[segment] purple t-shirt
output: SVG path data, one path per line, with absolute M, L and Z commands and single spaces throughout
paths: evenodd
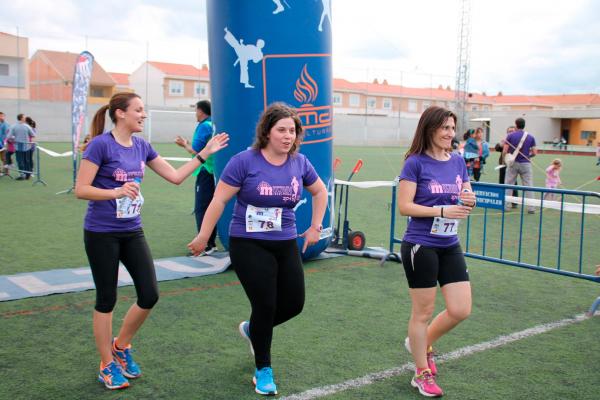
M 469 177 L 464 159 L 459 155 L 452 153 L 449 160 L 445 161 L 436 160 L 425 154 L 412 155 L 406 160 L 399 179 L 417 183 L 414 204 L 431 207 L 436 206 L 457 204 L 463 182 L 469 182 Z M 459 240 L 457 235 L 451 236 L 441 236 L 430 234 L 434 218 L 430 217 L 411 217 L 408 224 L 403 240 L 411 243 L 434 247 L 448 247 L 458 244 Z
M 523 163 L 530 163 L 529 159 L 524 157 L 522 154 L 529 156 L 531 148 L 536 146 L 535 138 L 529 132 L 515 160 L 516 162 Z M 508 150 L 511 154 L 515 151 L 524 133 L 524 130 L 518 130 L 511 133 L 507 136 L 506 140 L 509 144 L 509 148 Z
M 231 186 L 239 187 L 230 226 L 229 235 L 235 237 L 274 240 L 284 240 L 295 239 L 297 235 L 295 220 L 294 207 L 302 197 L 303 187 L 312 185 L 318 178 L 316 171 L 305 155 L 298 153 L 293 156 L 289 156 L 286 162 L 280 166 L 274 166 L 265 159 L 260 151 L 252 149 L 237 153 L 227 164 L 220 177 L 223 182 Z M 268 207 L 281 208 L 281 231 L 275 230 L 264 232 L 247 232 L 246 225 L 246 213 L 248 205 L 261 208 Z
M 156 158 L 158 154 L 147 141 L 137 136 L 132 136 L 133 145 L 129 147 L 123 146 L 116 142 L 111 132 L 106 132 L 92 139 L 81 157 L 100 167 L 91 185 L 102 189 L 112 189 L 120 187 L 126 182 L 130 182 L 137 178 L 143 179 L 146 163 Z M 116 218 L 116 200 L 102 200 L 100 201 L 89 201 L 87 212 L 84 221 L 84 229 L 96 232 L 117 232 L 132 231 L 142 227 L 140 215 L 130 218 Z

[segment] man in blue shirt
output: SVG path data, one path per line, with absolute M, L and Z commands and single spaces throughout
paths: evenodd
M 195 207 L 194 211 L 196 220 L 197 230 L 200 231 L 202 221 L 205 213 L 213 197 L 215 188 L 214 169 L 214 159 L 211 155 L 205 161 L 193 174 L 196 175 L 195 194 Z M 198 124 L 194 133 L 191 146 L 189 145 L 188 141 L 179 135 L 176 139 L 175 143 L 184 148 L 194 156 L 204 148 L 213 135 L 213 129 L 211 117 L 211 104 L 209 100 L 202 100 L 197 102 L 196 107 L 196 116 Z M 200 254 L 200 256 L 212 254 L 216 249 L 216 228 L 212 233 L 207 244 L 205 251 Z

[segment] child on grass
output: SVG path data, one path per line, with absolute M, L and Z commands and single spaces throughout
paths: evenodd
M 559 159 L 554 159 L 550 165 L 546 169 L 546 181 L 545 179 L 546 188 L 555 189 L 561 184 L 561 180 L 559 175 L 562 168 L 562 161 Z M 552 199 L 556 197 L 556 194 L 550 193 L 545 193 L 544 199 Z

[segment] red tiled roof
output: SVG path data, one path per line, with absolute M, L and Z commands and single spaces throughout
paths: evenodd
M 33 56 L 32 58 L 39 56 L 49 64 L 65 81 L 73 79 L 74 69 L 79 54 L 46 50 L 38 50 Z M 108 86 L 114 86 L 116 82 L 113 79 L 94 59 L 93 69 L 90 83 L 95 85 Z
M 109 72 L 110 75 L 117 84 L 123 86 L 128 86 L 129 84 L 129 74 L 125 73 Z
M 455 91 L 451 89 L 442 87 L 434 88 L 415 88 L 389 84 L 387 82 L 381 83 L 351 82 L 344 79 L 334 78 L 333 83 L 334 90 L 344 90 L 376 95 L 386 95 L 408 97 L 434 99 L 449 101 L 455 100 Z M 481 103 L 493 103 L 492 97 L 474 93 L 469 97 L 469 101 Z
M 203 66 L 202 70 L 191 65 L 168 63 L 152 61 L 148 63 L 161 71 L 167 75 L 174 76 L 198 77 L 207 78 L 209 77 L 209 73 L 208 69 Z
M 453 101 L 455 97 L 454 90 L 440 86 L 437 88 L 415 88 L 389 84 L 384 81 L 383 83 L 375 82 L 371 83 L 365 82 L 351 82 L 345 79 L 333 78 L 333 90 L 349 91 L 364 94 L 397 96 L 399 97 L 424 98 L 436 100 Z M 477 103 L 501 105 L 504 104 L 534 105 L 549 106 L 547 107 L 562 105 L 583 105 L 600 104 L 600 94 L 573 94 L 551 95 L 504 95 L 488 96 L 484 94 L 474 93 L 470 93 L 468 99 L 468 103 Z

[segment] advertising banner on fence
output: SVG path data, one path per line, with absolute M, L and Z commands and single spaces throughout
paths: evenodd
M 474 192 L 476 196 L 477 203 L 477 207 L 497 209 L 501 210 L 504 209 L 505 190 L 501 188 L 497 187 L 480 186 L 475 182 L 471 182 L 472 187 Z

